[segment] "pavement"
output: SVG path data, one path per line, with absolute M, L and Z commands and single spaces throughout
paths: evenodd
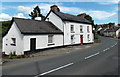
M 24 77 L 37 77 L 45 75 L 117 75 L 118 73 L 118 63 L 119 57 L 117 56 L 118 54 L 118 45 L 119 47 L 118 40 L 116 39 L 112 39 L 108 37 L 101 37 L 101 43 L 97 45 L 91 44 L 91 47 L 88 46 L 90 45 L 87 45 L 84 47 L 79 48 L 79 45 L 77 49 L 76 47 L 65 49 L 63 47 L 63 50 L 67 50 L 67 51 L 65 54 L 62 51 L 61 55 L 59 55 L 52 57 L 52 56 L 58 54 L 54 52 L 56 51 L 50 51 L 55 53 L 50 56 L 43 56 L 36 55 L 36 57 L 23 59 L 17 60 L 12 60 L 12 62 L 6 63 L 3 66 L 3 75 L 11 75 L 14 77 L 18 75 L 23 77 L 23 75 L 30 75 Z M 81 49 L 82 48 L 84 49 Z M 69 50 L 69 53 L 68 51 Z M 48 55 L 48 52 L 47 53 Z

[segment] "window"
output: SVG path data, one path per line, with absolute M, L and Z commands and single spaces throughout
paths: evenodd
M 80 26 L 80 33 L 83 33 L 83 26 Z
M 74 33 L 74 25 L 71 25 L 71 33 Z
M 53 35 L 48 35 L 48 43 L 53 43 Z
M 16 38 L 11 38 L 11 44 L 12 46 L 16 46 Z
M 87 35 L 88 41 L 90 41 L 90 35 L 89 34 Z
M 87 26 L 87 30 L 88 34 L 90 31 L 89 30 L 89 26 Z
M 71 42 L 73 45 L 74 41 L 74 35 L 71 35 Z

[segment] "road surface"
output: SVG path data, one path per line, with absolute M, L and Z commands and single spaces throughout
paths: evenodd
M 118 75 L 118 60 L 120 60 L 120 58 L 118 56 L 118 46 L 120 46 L 117 39 L 113 39 L 106 37 L 102 37 L 101 40 L 102 40 L 101 44 L 84 50 L 75 52 L 61 56 L 56 57 L 41 61 L 37 60 L 33 60 L 33 62 L 27 63 L 11 66 L 3 66 L 3 75 L 8 75 L 8 76 L 12 75 L 12 77 L 16 75 L 24 75 L 30 77 L 30 76 L 33 77 L 33 76 L 37 77 L 47 75 Z

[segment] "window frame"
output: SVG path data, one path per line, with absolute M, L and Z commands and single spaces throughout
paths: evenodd
M 54 45 L 54 35 L 48 35 L 48 47 L 50 45 Z
M 87 32 L 90 33 L 90 28 L 91 27 L 87 26 Z
M 12 46 L 16 46 L 16 38 L 11 38 L 11 44 Z
M 74 25 L 71 25 L 70 27 L 71 33 L 74 33 Z
M 83 27 L 84 26 L 80 25 L 80 33 L 83 33 Z

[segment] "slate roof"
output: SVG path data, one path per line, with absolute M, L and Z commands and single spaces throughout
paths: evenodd
M 29 19 L 25 19 L 17 18 L 13 18 L 13 20 L 17 25 L 22 34 L 62 34 L 63 32 L 59 29 L 52 23 L 48 21 L 42 21 Z
M 119 28 L 120 30 L 120 27 L 114 27 L 116 28 L 106 29 L 105 32 L 116 32 Z
M 92 24 L 92 22 L 91 22 L 86 19 L 79 16 L 77 16 L 65 13 L 61 12 L 53 11 L 51 10 L 46 17 L 50 14 L 51 11 L 54 13 L 64 21 L 68 21 L 75 22 L 83 23 Z

